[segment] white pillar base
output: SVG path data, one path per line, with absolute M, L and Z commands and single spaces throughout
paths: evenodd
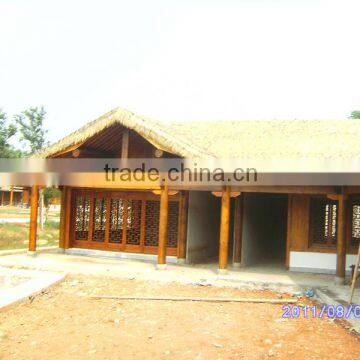
M 35 257 L 37 254 L 37 252 L 35 251 L 27 251 L 27 255 L 33 257 Z
M 186 263 L 186 259 L 182 258 L 178 258 L 177 260 L 177 264 L 185 264 Z
M 241 267 L 241 263 L 239 262 L 234 262 L 233 265 L 234 268 L 240 268 Z
M 345 283 L 345 278 L 340 277 L 336 276 L 335 277 L 334 281 L 336 285 L 344 285 Z
M 167 266 L 167 264 L 156 264 L 156 269 L 159 270 L 166 270 Z
M 226 269 L 218 269 L 217 272 L 219 275 L 227 275 L 228 274 L 228 270 Z

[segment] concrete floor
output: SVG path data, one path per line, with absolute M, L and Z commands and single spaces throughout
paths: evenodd
M 304 273 L 288 271 L 281 267 L 276 267 L 269 265 L 241 268 L 229 268 L 228 274 L 224 275 L 217 274 L 217 263 L 190 265 L 167 264 L 167 270 L 157 270 L 154 261 L 143 261 L 135 259 L 106 258 L 97 256 L 89 256 L 60 253 L 57 249 L 49 252 L 38 252 L 36 256 L 30 256 L 25 253 L 0 256 L 0 266 L 8 268 L 38 270 L 74 274 L 80 274 L 96 276 L 107 276 L 148 281 L 171 282 L 177 282 L 185 284 L 211 285 L 216 286 L 255 289 L 268 289 L 284 293 L 303 295 L 305 291 L 310 288 L 314 290 L 316 299 L 321 302 L 328 305 L 347 305 L 351 288 L 347 285 L 335 285 L 333 275 Z M 356 288 L 353 304 L 360 304 L 360 289 Z M 352 319 L 352 323 L 355 329 L 360 332 L 360 319 Z
M 38 270 L 44 270 L 71 273 L 112 276 L 117 277 L 134 277 L 144 280 L 167 281 L 175 281 L 184 283 L 205 282 L 230 286 L 271 287 L 286 291 L 296 292 L 306 288 L 318 288 L 325 287 L 337 292 L 349 293 L 349 286 L 335 286 L 333 275 L 291 272 L 279 267 L 273 267 L 269 265 L 243 268 L 229 268 L 228 274 L 224 275 L 217 274 L 217 263 L 190 265 L 167 264 L 167 269 L 163 271 L 157 270 L 153 261 L 149 262 L 133 259 L 117 259 L 58 253 L 56 250 L 45 253 L 39 252 L 35 257 L 27 255 L 26 253 L 0 256 L 0 266 Z M 359 289 L 356 289 L 356 303 L 360 302 Z

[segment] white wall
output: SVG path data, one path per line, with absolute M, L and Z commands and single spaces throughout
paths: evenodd
M 290 262 L 289 266 L 291 271 L 315 272 L 320 273 L 329 273 L 334 274 L 336 271 L 336 254 L 334 253 L 305 252 L 300 252 L 290 251 Z M 355 264 L 356 260 L 356 255 L 346 255 L 346 266 L 345 268 L 347 272 L 350 272 L 350 266 Z
M 187 249 L 186 262 L 191 263 L 199 262 L 218 257 L 220 210 L 220 199 L 214 196 L 210 192 L 204 191 L 189 191 L 189 198 L 188 222 L 187 241 Z

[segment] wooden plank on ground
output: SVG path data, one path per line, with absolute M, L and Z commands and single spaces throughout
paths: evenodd
M 123 300 L 158 301 L 179 301 L 214 302 L 240 302 L 263 303 L 272 303 L 276 304 L 291 303 L 296 303 L 298 300 L 295 298 L 246 298 L 238 297 L 240 298 L 210 297 L 157 297 L 135 296 L 127 296 L 105 295 L 97 295 L 89 297 L 92 299 L 103 300 L 118 300 L 125 301 Z

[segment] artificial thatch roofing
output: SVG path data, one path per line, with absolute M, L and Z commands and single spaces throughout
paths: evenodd
M 206 157 L 207 155 L 201 147 L 187 138 L 181 138 L 171 131 L 166 124 L 150 119 L 138 116 L 128 110 L 117 108 L 105 114 L 99 118 L 85 125 L 76 131 L 48 147 L 38 154 L 39 157 L 45 158 L 53 156 L 77 144 L 81 144 L 105 129 L 117 124 L 119 124 L 135 131 L 159 149 L 178 155 L 185 157 Z
M 137 132 L 156 147 L 173 154 L 188 157 L 204 158 L 208 157 L 223 158 L 260 159 L 298 159 L 315 158 L 319 159 L 344 158 L 352 158 L 360 156 L 360 120 L 311 120 L 227 121 L 216 121 L 161 122 L 146 118 L 140 117 L 126 110 L 118 108 L 87 124 L 73 133 L 47 148 L 38 155 L 42 157 L 50 157 L 87 140 L 106 128 L 118 123 Z

